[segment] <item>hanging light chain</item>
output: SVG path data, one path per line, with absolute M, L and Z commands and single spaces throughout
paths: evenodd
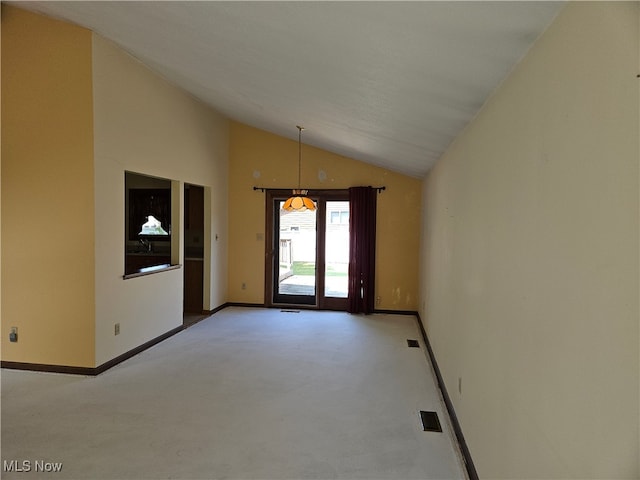
M 297 127 L 299 131 L 299 143 L 298 141 L 299 147 L 299 153 L 298 158 L 299 156 L 298 167 L 298 189 L 300 189 L 301 181 L 301 134 L 304 129 L 302 126 L 297 125 Z

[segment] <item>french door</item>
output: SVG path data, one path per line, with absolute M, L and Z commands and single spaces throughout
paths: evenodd
M 266 194 L 267 211 L 266 218 L 266 231 L 265 298 L 268 306 L 295 305 L 336 310 L 347 310 L 348 302 L 349 232 L 349 203 L 347 190 L 310 191 L 309 196 L 317 205 L 316 211 L 286 211 L 282 209 L 283 202 L 292 194 L 290 190 L 268 190 Z

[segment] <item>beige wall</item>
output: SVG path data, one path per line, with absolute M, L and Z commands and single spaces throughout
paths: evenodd
M 2 299 L 1 324 L 2 360 L 61 365 L 92 367 L 94 363 L 94 281 L 93 138 L 91 64 L 91 33 L 87 30 L 20 10 L 2 4 Z M 18 327 L 18 343 L 8 343 L 9 328 Z
M 416 310 L 418 271 L 416 259 L 418 252 L 421 184 L 419 180 L 324 151 L 304 144 L 302 151 L 301 184 L 308 188 L 342 189 L 359 185 L 386 186 L 387 190 L 378 195 L 378 212 L 376 294 L 380 299 L 377 309 Z M 297 186 L 298 143 L 275 135 L 234 122 L 231 126 L 229 184 L 229 226 L 230 230 L 228 290 L 230 302 L 264 303 L 265 210 L 265 194 L 251 189 L 254 185 L 272 188 L 288 188 Z M 320 180 L 319 171 L 326 173 L 326 179 Z M 246 283 L 246 290 L 241 290 L 242 283 Z M 292 131 L 297 132 L 293 123 Z
M 156 75 L 115 46 L 84 29 L 2 5 L 2 193 L 2 360 L 88 367 L 96 366 L 182 324 L 182 269 L 124 281 L 124 170 L 171 179 L 176 200 L 173 261 L 182 263 L 182 191 L 185 182 L 205 186 L 205 309 L 212 309 L 226 302 L 227 254 L 227 199 L 228 121 Z M 8 343 L 8 333 L 11 326 L 19 327 L 19 343 Z M 121 335 L 114 336 L 114 323 L 120 323 Z
M 537 478 L 610 479 L 640 477 L 639 454 L 639 207 L 639 66 L 638 3 L 569 3 L 555 21 L 424 181 L 424 210 L 421 251 L 421 311 L 440 366 L 481 479 Z M 462 394 L 458 390 L 458 378 L 462 378 Z
M 228 122 L 212 110 L 162 79 L 116 46 L 94 34 L 93 51 L 95 137 L 96 285 L 96 365 L 100 364 L 182 324 L 183 284 L 183 270 L 175 270 L 123 281 L 124 258 L 124 171 L 130 171 L 173 180 L 173 194 L 177 200 L 173 215 L 173 262 L 183 262 L 182 205 L 184 182 L 203 186 L 206 190 L 205 255 L 205 307 L 210 310 L 226 302 L 227 252 L 227 200 Z M 120 335 L 114 336 L 114 323 L 120 323 Z

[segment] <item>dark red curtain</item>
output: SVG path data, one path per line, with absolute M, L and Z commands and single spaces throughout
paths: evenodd
M 350 235 L 349 281 L 348 296 L 350 313 L 373 313 L 375 305 L 375 258 L 376 236 L 376 213 L 377 189 L 370 187 L 351 187 L 349 191 L 350 213 L 349 219 Z

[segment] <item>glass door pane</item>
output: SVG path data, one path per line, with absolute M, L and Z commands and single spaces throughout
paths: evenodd
M 275 246 L 275 250 L 277 270 L 275 274 L 274 302 L 285 303 L 316 304 L 316 237 L 317 233 L 316 216 L 316 211 L 286 211 L 282 209 L 284 200 L 277 200 L 274 205 L 276 209 L 275 216 L 279 221 Z
M 324 297 L 347 298 L 348 294 L 349 239 L 349 201 L 331 201 L 327 200 L 326 206 L 325 249 L 325 266 Z

